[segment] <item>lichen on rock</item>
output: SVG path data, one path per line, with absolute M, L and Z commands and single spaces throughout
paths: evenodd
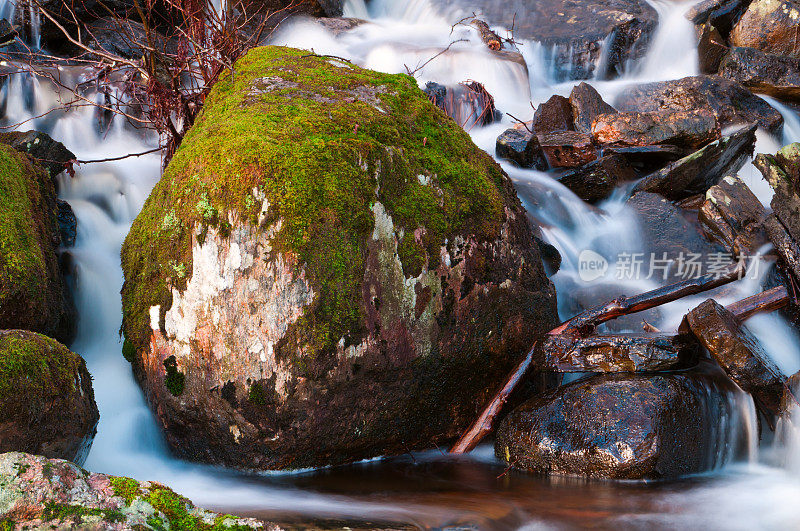
M 554 289 L 545 276 L 529 223 L 506 174 L 456 123 L 434 107 L 409 76 L 377 73 L 326 57 L 282 47 L 261 47 L 250 52 L 212 89 L 204 109 L 143 208 L 123 246 L 123 329 L 136 375 L 157 412 L 171 447 L 185 457 L 245 468 L 281 468 L 335 464 L 427 446 L 454 437 L 471 421 L 487 396 L 538 335 L 553 327 L 556 321 Z

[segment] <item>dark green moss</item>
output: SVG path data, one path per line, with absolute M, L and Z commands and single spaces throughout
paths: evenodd
M 52 520 L 63 520 L 77 518 L 77 523 L 80 524 L 83 517 L 92 516 L 99 517 L 106 521 L 113 522 L 124 522 L 127 518 L 119 511 L 107 509 L 103 509 L 89 508 L 77 505 L 73 505 L 50 502 L 46 502 L 43 516 L 43 520 L 47 521 Z
M 431 103 L 410 76 L 384 74 L 353 67 L 342 67 L 303 51 L 279 47 L 256 48 L 235 64 L 236 76 L 223 75 L 208 97 L 203 111 L 144 206 L 123 246 L 122 259 L 126 280 L 123 290 L 124 329 L 137 348 L 147 348 L 150 331 L 149 307 L 161 304 L 161 314 L 171 306 L 170 288 L 183 289 L 190 276 L 192 231 L 222 224 L 231 213 L 254 223 L 261 207 L 260 198 L 253 198 L 253 189 L 268 200 L 270 219 L 284 222 L 272 247 L 299 259 L 319 296 L 299 320 L 285 341 L 288 353 L 304 344 L 307 360 L 293 360 L 298 368 L 334 347 L 341 337 L 358 338 L 364 320 L 361 295 L 368 239 L 374 227 L 373 205 L 380 201 L 404 235 L 399 252 L 406 276 L 437 267 L 441 246 L 465 231 L 488 239 L 498 237 L 508 193 L 500 167 L 472 143 L 468 135 Z M 283 87 L 259 91 L 259 80 L 285 80 Z M 177 274 L 169 264 L 185 264 L 185 275 Z
M 164 360 L 163 364 L 166 370 L 165 383 L 167 388 L 173 396 L 179 396 L 183 393 L 185 376 L 184 374 L 177 370 L 176 358 L 173 355 Z
M 25 300 L 28 307 L 34 307 L 43 303 L 46 291 L 45 284 L 48 274 L 47 262 L 41 244 L 41 231 L 37 224 L 37 219 L 47 214 L 33 211 L 41 192 L 35 175 L 37 171 L 24 156 L 9 146 L 0 143 L 0 308 L 11 305 L 13 301 Z
M 262 406 L 267 404 L 267 399 L 266 394 L 262 386 L 259 382 L 254 382 L 250 387 L 248 397 L 249 401 L 257 405 L 261 405 Z
M 28 400 L 33 400 L 70 393 L 75 390 L 75 376 L 82 367 L 83 362 L 81 358 L 56 341 L 40 334 L 25 331 L 0 332 L 0 403 L 10 403 L 11 399 L 26 395 Z
M 133 362 L 136 354 L 136 350 L 132 342 L 130 342 L 127 338 L 123 340 L 122 352 L 124 359 L 129 362 Z

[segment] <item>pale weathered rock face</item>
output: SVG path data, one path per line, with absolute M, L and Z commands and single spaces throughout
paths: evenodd
M 153 482 L 138 482 L 132 479 L 88 472 L 67 461 L 15 452 L 0 454 L 0 524 L 5 529 L 90 529 L 117 530 L 142 529 L 222 529 L 226 528 L 276 530 L 281 528 L 276 525 L 254 519 L 233 517 L 196 508 L 191 502 L 164 486 Z
M 532 230 L 507 176 L 406 77 L 374 73 L 290 49 L 266 48 L 253 51 L 238 65 L 236 80 L 224 79 L 214 89 L 204 112 L 146 204 L 123 247 L 125 351 L 174 451 L 187 458 L 249 469 L 289 468 L 335 464 L 431 446 L 458 436 L 538 335 L 556 326 L 555 293 L 544 272 Z M 313 134 L 295 121 L 317 120 Z

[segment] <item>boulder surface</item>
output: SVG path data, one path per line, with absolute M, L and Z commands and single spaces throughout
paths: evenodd
M 376 73 L 333 59 L 279 46 L 253 49 L 236 64 L 236 77 L 223 76 L 210 94 L 204 109 L 135 221 L 122 249 L 124 351 L 175 452 L 186 458 L 248 469 L 294 468 L 338 464 L 430 446 L 459 436 L 537 337 L 557 324 L 554 290 L 544 272 L 532 229 L 509 179 L 491 157 L 473 144 L 468 135 L 434 106 L 409 76 Z
M 736 398 L 741 392 L 717 368 L 705 367 L 681 373 L 649 375 L 631 374 L 608 374 L 586 377 L 524 403 L 505 418 L 498 429 L 494 453 L 516 468 L 537 473 L 619 479 L 662 479 L 705 471 L 722 465 L 737 446 L 737 441 L 719 437 L 719 423 L 736 419 Z
M 61 233 L 58 218 L 59 209 L 52 180 L 45 171 L 31 163 L 27 156 L 4 144 L 0 144 L 0 329 L 24 329 L 42 333 L 68 343 L 74 333 L 75 319 L 74 306 L 61 276 L 56 252 L 61 241 Z
M 82 463 L 88 452 L 99 416 L 93 393 L 90 375 L 82 358 L 54 340 L 32 332 L 13 330 L 0 332 L 0 402 L 2 409 L 0 416 L 0 452 L 21 451 L 38 454 L 53 458 L 63 458 Z

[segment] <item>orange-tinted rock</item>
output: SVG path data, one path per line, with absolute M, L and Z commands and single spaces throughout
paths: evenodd
M 536 134 L 547 164 L 552 168 L 575 168 L 591 162 L 598 158 L 598 151 L 593 142 L 591 135 L 572 131 Z
M 628 146 L 640 146 L 668 144 L 691 148 L 697 148 L 720 138 L 720 128 L 713 114 L 700 110 L 698 111 L 667 111 L 643 113 L 637 112 L 626 112 L 600 115 L 593 123 L 592 134 L 596 142 L 603 144 L 616 144 Z

